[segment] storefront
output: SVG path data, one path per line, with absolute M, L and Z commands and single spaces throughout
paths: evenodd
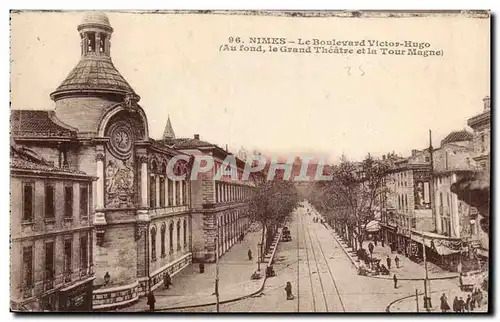
M 93 278 L 82 282 L 70 287 L 59 290 L 59 311 L 68 311 L 77 312 L 92 311 L 92 286 Z

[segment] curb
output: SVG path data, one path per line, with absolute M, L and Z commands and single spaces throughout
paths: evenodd
M 334 231 L 331 235 L 333 236 L 339 245 L 355 267 L 358 270 L 359 266 L 353 258 L 347 251 L 340 241 L 339 242 L 340 237 L 338 238 L 337 239 L 336 234 Z M 451 275 L 440 277 L 429 277 L 428 280 L 443 280 L 459 278 L 460 274 L 449 274 Z M 358 275 L 368 278 L 387 280 L 392 280 L 392 277 L 376 276 L 370 276 Z M 403 281 L 422 281 L 426 279 L 424 278 L 398 278 L 398 280 Z M 327 224 L 330 229 L 332 228 Z
M 265 283 L 267 279 L 267 276 L 264 276 L 263 282 L 258 290 L 246 295 L 239 296 L 234 298 L 222 301 L 219 301 L 219 304 L 225 304 L 234 302 L 242 300 L 253 296 L 258 294 L 262 292 L 265 286 Z M 155 309 L 154 312 L 161 312 L 175 310 L 204 307 L 207 306 L 212 306 L 217 304 L 217 302 L 212 302 L 208 303 L 190 305 L 164 308 L 160 309 Z M 273 260 L 280 241 L 281 240 L 282 230 L 280 229 L 278 236 L 279 237 L 270 259 L 268 263 L 266 263 L 266 268 Z M 147 310 L 137 311 L 138 312 L 152 312 Z

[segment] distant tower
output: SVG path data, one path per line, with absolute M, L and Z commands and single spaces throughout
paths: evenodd
M 163 140 L 166 140 L 175 139 L 175 134 L 173 128 L 171 124 L 170 117 L 168 116 L 167 124 L 166 124 L 163 135 Z

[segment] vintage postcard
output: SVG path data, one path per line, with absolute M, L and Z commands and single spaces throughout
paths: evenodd
M 490 11 L 11 11 L 10 212 L 10 309 L 15 312 L 203 312 L 456 313 L 490 313 L 490 142 L 491 132 L 490 67 Z

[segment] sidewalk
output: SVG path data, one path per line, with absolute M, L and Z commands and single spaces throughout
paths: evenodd
M 456 312 L 451 312 L 453 307 L 453 301 L 455 297 L 461 298 L 465 301 L 470 293 L 464 292 L 457 288 L 446 290 L 437 290 L 432 292 L 431 297 L 432 307 L 429 312 L 432 313 L 441 313 L 440 304 L 440 299 L 443 293 L 446 295 L 448 303 L 451 309 L 448 313 L 454 313 Z M 416 306 L 417 306 L 416 300 L 414 295 L 403 298 L 392 303 L 388 306 L 387 311 L 392 313 L 413 312 L 417 312 Z M 488 293 L 483 290 L 483 299 L 480 307 L 476 306 L 473 312 L 476 313 L 486 313 L 488 309 Z M 423 294 L 419 294 L 419 313 L 423 313 L 427 312 L 423 305 Z
M 396 274 L 399 280 L 419 280 L 424 279 L 425 275 L 424 263 L 415 263 L 408 258 L 401 254 L 391 252 L 390 248 L 387 246 L 382 247 L 379 242 L 378 245 L 374 247 L 373 258 L 381 259 L 380 263 L 387 267 L 386 259 L 388 255 L 391 259 L 390 275 L 385 275 L 367 276 L 372 278 L 387 279 L 392 279 L 394 274 Z M 445 271 L 432 263 L 428 262 L 428 275 L 429 279 L 447 279 L 458 278 L 459 274 Z M 346 252 L 356 268 L 360 266 L 360 262 L 355 252 L 352 248 L 347 246 L 346 242 L 332 229 L 332 234 L 337 240 L 341 246 Z M 400 261 L 400 267 L 397 268 L 394 260 L 397 255 Z M 365 241 L 363 244 L 363 248 L 368 252 L 368 245 L 370 241 Z
M 219 259 L 219 288 L 220 302 L 226 301 L 241 297 L 247 296 L 260 290 L 265 280 L 264 276 L 258 280 L 252 280 L 251 276 L 257 269 L 258 244 L 261 240 L 261 229 L 252 226 L 242 242 L 234 244 L 232 248 Z M 154 292 L 156 300 L 155 310 L 158 310 L 190 306 L 200 306 L 215 303 L 216 299 L 214 294 L 215 288 L 216 264 L 205 263 L 205 271 L 203 274 L 199 273 L 198 263 L 194 263 L 186 268 L 172 278 L 173 285 L 167 290 L 165 287 L 161 286 Z M 130 306 L 117 310 L 120 312 L 135 312 L 148 310 L 147 300 L 144 295 L 137 302 Z M 253 254 L 253 259 L 249 261 L 247 253 L 250 248 Z M 261 271 L 265 271 L 266 264 L 261 262 Z
M 408 258 L 401 254 L 394 252 L 393 254 L 388 246 L 382 247 L 379 242 L 378 245 L 374 247 L 373 258 L 381 259 L 380 263 L 385 265 L 387 267 L 386 259 L 388 255 L 391 260 L 391 264 L 390 275 L 388 276 L 381 275 L 372 277 L 381 278 L 387 278 L 391 279 L 394 274 L 398 275 L 398 279 L 423 279 L 425 276 L 425 268 L 423 263 L 415 263 Z M 431 262 L 427 262 L 428 270 L 428 275 L 429 279 L 433 279 L 437 278 L 441 279 L 448 278 L 458 278 L 458 273 L 449 272 L 444 270 Z M 368 251 L 368 246 L 371 241 L 365 241 L 362 247 Z M 399 257 L 399 268 L 396 267 L 395 258 Z

